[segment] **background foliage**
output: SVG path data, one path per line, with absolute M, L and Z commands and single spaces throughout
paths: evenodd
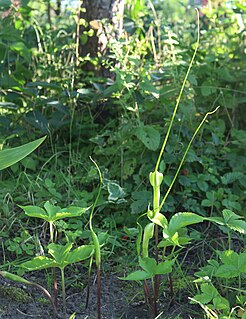
M 81 58 L 76 66 L 76 49 L 77 9 L 66 6 L 60 16 L 51 11 L 51 21 L 47 15 L 47 1 L 24 1 L 20 7 L 9 11 L 10 1 L 1 1 L 0 40 L 0 127 L 1 145 L 3 149 L 27 142 L 43 135 L 49 135 L 46 143 L 35 153 L 1 173 L 0 190 L 0 235 L 3 240 L 2 255 L 8 250 L 8 256 L 17 257 L 24 252 L 28 255 L 33 248 L 39 249 L 39 239 L 33 235 L 36 225 L 28 221 L 17 205 L 33 204 L 38 205 L 48 200 L 64 205 L 89 206 L 96 194 L 97 173 L 89 159 L 90 155 L 96 160 L 103 172 L 103 189 L 98 208 L 97 227 L 108 232 L 110 245 L 121 247 L 122 234 L 132 235 L 129 229 L 134 226 L 138 216 L 146 210 L 151 198 L 151 194 L 148 182 L 148 173 L 153 169 L 161 142 L 166 132 L 175 102 L 194 48 L 196 37 L 195 18 L 191 2 L 183 1 L 127 1 L 125 11 L 123 36 L 118 40 L 111 38 L 109 45 L 109 54 L 101 63 L 110 70 L 110 78 L 98 78 L 91 72 L 82 71 L 86 58 Z M 206 216 L 220 216 L 223 209 L 227 208 L 245 217 L 246 162 L 245 158 L 246 140 L 244 108 L 246 100 L 244 74 L 245 57 L 243 43 L 245 36 L 243 24 L 246 8 L 237 1 L 233 1 L 229 4 L 222 2 L 215 8 L 204 8 L 201 17 L 201 42 L 194 66 L 190 74 L 161 167 L 165 170 L 164 187 L 168 187 L 186 147 L 196 127 L 206 112 L 221 104 L 220 111 L 207 123 L 193 144 L 177 182 L 162 210 L 169 214 L 180 211 L 190 211 Z M 64 222 L 57 222 L 56 226 L 74 239 L 89 236 L 86 231 L 82 233 L 78 228 L 88 228 L 85 218 Z

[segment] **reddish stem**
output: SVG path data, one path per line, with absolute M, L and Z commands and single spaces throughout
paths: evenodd
M 174 295 L 173 284 L 172 273 L 170 273 L 168 274 L 169 280 L 169 284 L 170 294 L 170 298 L 169 307 L 172 306 L 173 306 L 174 302 Z
M 53 285 L 54 291 L 54 302 L 56 309 L 58 306 L 58 290 L 57 281 L 56 270 L 57 269 L 53 268 L 53 272 L 54 280 L 53 284 L 54 286 Z

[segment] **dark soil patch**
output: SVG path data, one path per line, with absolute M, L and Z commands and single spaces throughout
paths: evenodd
M 115 276 L 110 275 L 102 279 L 102 300 L 101 305 L 102 319 L 151 319 L 151 315 L 147 304 L 143 300 L 143 293 L 142 289 L 138 284 L 121 281 Z M 0 278 L 0 319 L 25 319 L 30 318 L 45 319 L 52 318 L 52 309 L 50 304 L 39 291 L 24 286 L 19 284 L 16 285 Z M 85 308 L 87 289 L 79 287 L 67 287 L 67 314 L 63 317 L 61 309 L 58 314 L 58 318 L 67 319 L 74 313 L 76 313 L 75 319 L 97 319 L 97 314 L 96 282 L 91 285 L 90 298 L 88 308 Z M 197 308 L 188 304 L 188 299 L 185 295 L 183 299 L 175 302 L 174 306 L 168 309 L 168 297 L 164 298 L 164 294 L 160 299 L 159 310 L 164 314 L 159 318 L 164 318 L 173 319 L 177 318 L 182 319 L 191 319 L 202 318 L 195 315 Z M 58 301 L 61 307 L 61 300 Z

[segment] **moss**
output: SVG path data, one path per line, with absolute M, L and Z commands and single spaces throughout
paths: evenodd
M 5 298 L 10 299 L 15 302 L 22 303 L 27 303 L 32 301 L 32 299 L 30 295 L 24 290 L 22 288 L 16 287 L 5 287 L 1 285 L 0 286 L 0 296 L 4 297 Z
M 37 302 L 41 304 L 50 304 L 50 302 L 47 298 L 41 297 L 40 297 L 36 299 Z

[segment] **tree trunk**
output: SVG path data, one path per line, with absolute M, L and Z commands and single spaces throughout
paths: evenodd
M 107 46 L 108 40 L 112 37 L 119 37 L 122 31 L 124 6 L 125 0 L 84 0 L 81 6 L 80 19 L 84 19 L 87 23 L 80 26 L 79 35 L 80 33 L 79 55 L 83 57 L 88 56 L 91 58 L 97 58 L 99 52 L 101 56 L 105 56 L 107 50 Z M 104 70 L 100 64 L 96 67 L 91 63 L 87 62 L 83 67 L 83 70 L 88 71 L 97 71 L 98 75 L 104 75 Z M 92 36 L 87 36 L 87 32 L 91 29 L 93 29 L 94 33 Z M 112 25 L 111 29 L 107 26 Z

